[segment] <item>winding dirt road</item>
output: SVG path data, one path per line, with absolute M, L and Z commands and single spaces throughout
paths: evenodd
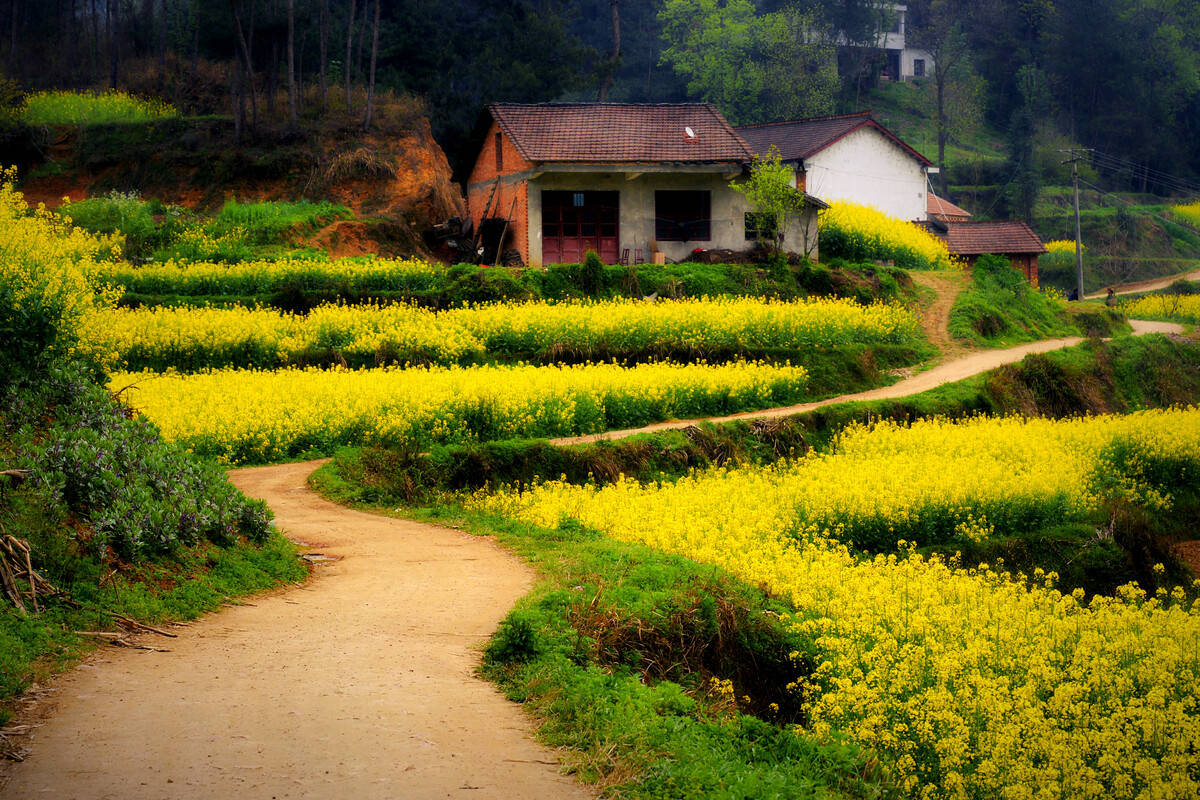
M 605 440 L 616 440 L 643 433 L 684 428 L 704 422 L 720 423 L 741 420 L 774 419 L 810 411 L 826 406 L 848 402 L 900 398 L 926 391 L 947 383 L 963 380 L 980 373 L 1019 361 L 1027 355 L 1048 352 L 1079 344 L 1084 340 L 1080 336 L 1041 341 L 1001 350 L 974 351 L 967 355 L 954 359 L 885 387 L 803 404 L 703 419 L 675 420 L 653 424 L 638 428 L 550 440 L 552 444 L 561 445 L 581 444 Z M 1135 336 L 1155 333 L 1170 334 L 1183 334 L 1183 326 L 1175 323 L 1129 320 Z
M 268 500 L 282 530 L 341 560 L 319 567 L 319 576 L 306 585 L 212 614 L 180 632 L 179 639 L 146 641 L 171 652 L 143 652 L 105 648 L 85 665 L 56 681 L 54 713 L 32 740 L 32 756 L 13 770 L 0 798 L 92 799 L 191 798 L 252 800 L 278 798 L 585 798 L 591 795 L 559 771 L 554 753 L 533 743 L 523 711 L 473 674 L 480 644 L 532 584 L 533 572 L 489 540 L 458 531 L 351 511 L 324 501 L 305 486 L 314 462 L 240 470 L 231 478 L 247 494 Z

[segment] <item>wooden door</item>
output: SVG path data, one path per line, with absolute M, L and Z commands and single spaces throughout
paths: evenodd
M 588 249 L 595 250 L 605 263 L 613 264 L 619 261 L 619 191 L 542 191 L 542 235 L 543 263 L 581 263 Z

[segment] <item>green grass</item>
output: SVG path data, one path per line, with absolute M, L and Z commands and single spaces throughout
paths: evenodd
M 123 234 L 125 238 L 124 255 L 132 260 L 234 263 L 285 258 L 327 259 L 327 255 L 292 244 L 297 236 L 315 231 L 332 221 L 353 217 L 348 207 L 325 202 L 295 201 L 268 201 L 241 203 L 234 199 L 228 200 L 218 213 L 208 219 L 188 209 L 163 203 L 155 198 L 142 199 L 137 192 L 112 191 L 106 195 L 64 204 L 56 212 L 78 227 L 94 233 Z
M 1011 267 L 1007 259 L 986 255 L 978 260 L 973 270 L 971 285 L 956 298 L 950 315 L 949 328 L 951 336 L 980 347 L 1007 347 L 1021 343 L 1056 337 L 1098 334 L 1105 335 L 1124 324 L 1120 317 L 1102 312 L 1085 317 L 1071 314 L 1064 301 L 1032 288 L 1021 273 Z
M 268 201 L 243 203 L 231 198 L 205 227 L 212 236 L 221 236 L 237 230 L 245 231 L 251 243 L 262 245 L 281 242 L 294 232 L 304 230 L 311 231 L 336 220 L 353 218 L 351 211 L 344 206 L 328 202 L 294 201 Z
M 493 535 L 538 569 L 542 579 L 507 617 L 485 650 L 483 672 L 512 699 L 524 703 L 539 722 L 538 736 L 552 746 L 567 748 L 566 763 L 583 781 L 596 783 L 615 796 L 634 798 L 750 798 L 884 797 L 896 794 L 882 782 L 880 769 L 855 747 L 836 741 L 818 743 L 789 726 L 805 722 L 794 697 L 780 687 L 812 670 L 813 644 L 785 629 L 776 616 L 787 609 L 761 592 L 713 568 L 636 545 L 620 543 L 572 523 L 546 530 L 443 505 L 399 512 L 431 523 L 460 525 L 475 533 Z M 357 492 L 333 463 L 317 471 L 311 482 L 327 497 L 345 502 Z M 733 681 L 733 699 L 712 690 L 712 678 Z

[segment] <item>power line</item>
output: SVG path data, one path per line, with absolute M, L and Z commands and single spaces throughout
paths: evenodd
M 1101 194 L 1103 196 L 1110 196 L 1130 207 L 1139 207 L 1137 204 L 1113 192 L 1105 190 L 1081 178 L 1080 183 L 1085 185 Z M 1200 229 L 1178 219 L 1169 217 L 1164 214 L 1158 214 L 1151 212 L 1147 212 L 1148 216 L 1152 216 L 1163 221 L 1182 227 L 1200 235 Z
M 1095 150 L 1089 149 L 1092 165 L 1119 173 L 1127 173 L 1130 179 L 1143 178 L 1146 183 L 1183 193 L 1200 194 L 1200 183 L 1140 164 L 1124 158 Z

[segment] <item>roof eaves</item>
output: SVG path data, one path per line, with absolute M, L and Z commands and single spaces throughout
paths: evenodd
M 515 134 L 513 130 L 508 124 L 501 110 L 506 104 L 493 103 L 488 106 L 489 112 L 498 125 L 520 154 L 528 161 L 533 162 L 535 161 L 519 136 Z

